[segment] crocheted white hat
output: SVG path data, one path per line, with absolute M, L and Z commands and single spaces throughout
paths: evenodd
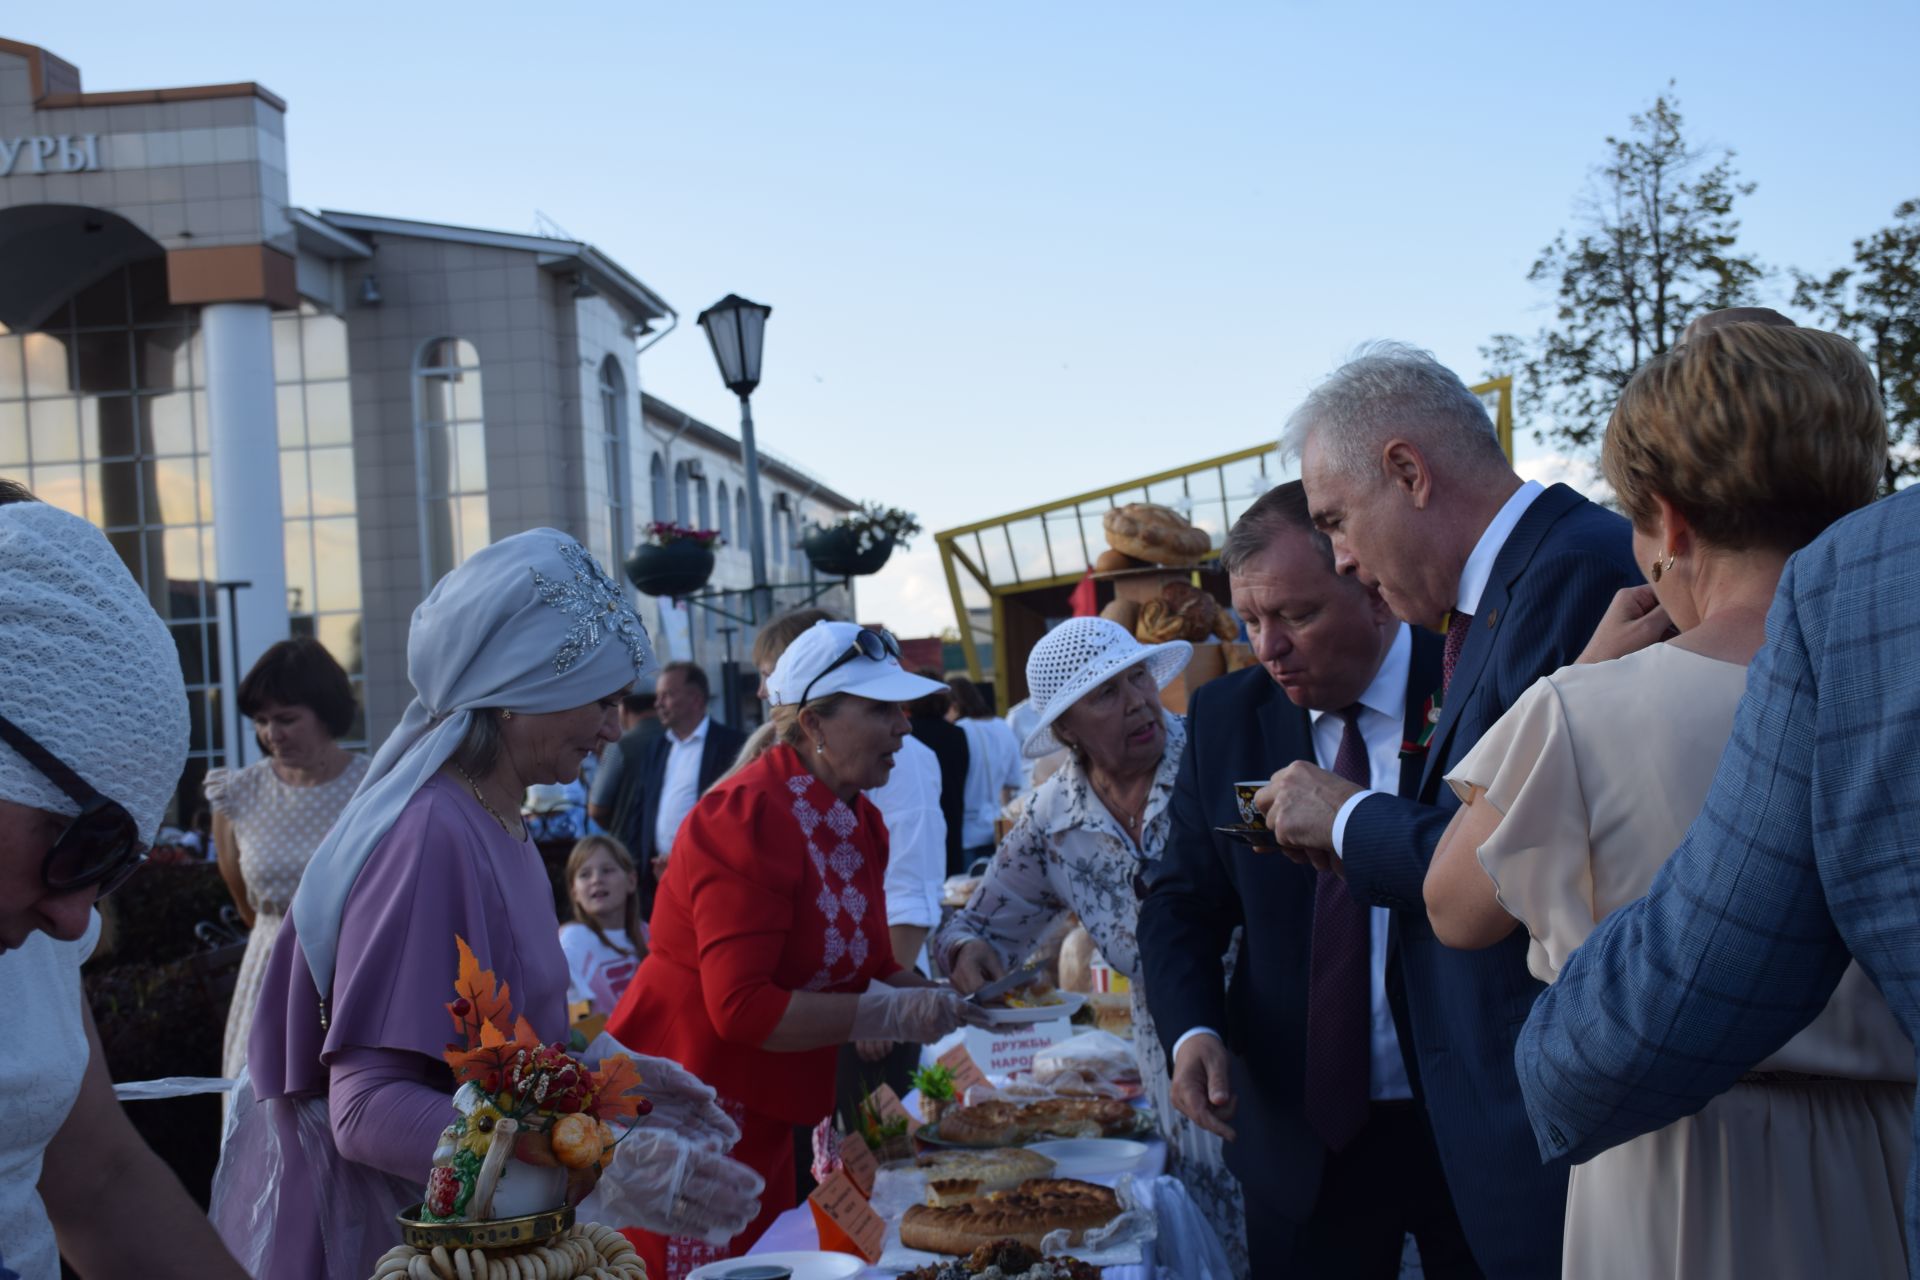
M 1192 645 L 1182 639 L 1154 645 L 1142 644 L 1121 624 L 1105 618 L 1073 618 L 1058 625 L 1041 639 L 1029 656 L 1026 669 L 1031 707 L 1040 714 L 1038 724 L 1022 745 L 1027 758 L 1038 758 L 1063 748 L 1050 726 L 1081 698 L 1115 674 L 1144 661 L 1161 689 L 1183 672 L 1191 657 Z
M 153 839 L 181 777 L 189 740 L 189 715 L 178 651 L 166 627 L 103 534 L 88 522 L 42 502 L 20 502 L 0 506 L 0 675 L 0 713 L 101 793 L 127 809 L 145 839 Z M 79 806 L 10 747 L 0 742 L 0 798 L 69 817 Z

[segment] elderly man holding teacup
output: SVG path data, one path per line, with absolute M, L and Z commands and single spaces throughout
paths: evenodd
M 1245 1196 L 1248 1250 L 1254 1275 L 1395 1277 L 1406 1233 L 1415 1235 L 1429 1277 L 1478 1276 L 1454 1214 L 1426 1116 L 1413 1093 L 1393 1010 L 1404 1009 L 1404 991 L 1387 956 L 1388 911 L 1355 902 L 1338 876 L 1293 863 L 1274 849 L 1251 796 L 1292 761 L 1311 761 L 1362 786 L 1398 793 L 1418 784 L 1427 710 L 1440 683 L 1441 641 L 1396 620 L 1372 587 L 1336 572 L 1329 542 L 1312 525 L 1303 488 L 1295 481 L 1263 494 L 1230 530 L 1220 558 L 1259 665 L 1208 683 L 1190 701 L 1185 755 L 1171 801 L 1171 828 L 1137 919 L 1144 988 L 1171 1065 L 1171 1101 L 1188 1119 L 1227 1140 L 1226 1159 Z M 1229 985 L 1223 958 L 1237 929 L 1242 941 Z

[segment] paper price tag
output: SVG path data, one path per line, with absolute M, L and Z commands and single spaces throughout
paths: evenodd
M 809 1202 L 819 1233 L 821 1249 L 856 1254 L 871 1264 L 879 1260 L 884 1246 L 885 1224 L 843 1169 L 834 1173 L 810 1195 Z
M 883 1084 L 869 1095 L 869 1101 L 875 1113 L 882 1122 L 899 1119 L 906 1121 L 910 1130 L 921 1122 L 905 1105 L 890 1085 Z
M 878 1160 L 862 1136 L 856 1133 L 843 1137 L 839 1152 L 843 1168 L 863 1196 L 871 1196 L 878 1170 Z
M 988 1081 L 963 1042 L 938 1057 L 937 1062 L 953 1074 L 955 1098 L 964 1103 L 971 1089 L 976 1086 L 987 1087 Z

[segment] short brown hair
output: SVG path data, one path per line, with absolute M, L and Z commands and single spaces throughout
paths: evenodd
M 820 621 L 839 621 L 838 616 L 827 610 L 815 607 L 802 607 L 776 615 L 757 631 L 753 644 L 753 660 L 756 668 L 764 669 L 773 667 L 785 651 L 799 636 Z
M 1324 559 L 1329 572 L 1335 569 L 1335 561 L 1331 541 L 1313 523 L 1307 496 L 1302 481 L 1292 480 L 1270 488 L 1250 505 L 1228 531 L 1219 555 L 1220 568 L 1230 575 L 1237 573 L 1252 559 L 1266 550 L 1280 534 L 1288 529 L 1296 529 L 1307 534 L 1311 543 Z
M 316 638 L 301 636 L 277 642 L 268 648 L 243 679 L 236 694 L 240 713 L 250 718 L 269 705 L 302 706 L 312 710 L 334 739 L 345 735 L 352 727 L 358 709 L 348 674 Z
M 1707 543 L 1725 550 L 1764 548 L 1791 552 L 1811 541 L 1836 519 L 1873 501 L 1884 472 L 1888 445 L 1884 413 L 1873 374 L 1859 349 L 1840 336 L 1812 329 L 1734 322 L 1712 328 L 1646 363 L 1630 380 L 1611 416 L 1602 451 L 1602 469 L 1636 528 L 1648 529 L 1656 516 L 1655 495 L 1670 501 Z
M 988 719 L 994 716 L 978 685 L 966 676 L 954 676 L 945 681 L 954 704 L 962 719 Z
M 708 675 L 699 664 L 687 660 L 678 660 L 667 663 L 660 668 L 658 675 L 663 676 L 669 673 L 679 673 L 689 687 L 697 689 L 703 698 L 710 700 L 710 683 Z

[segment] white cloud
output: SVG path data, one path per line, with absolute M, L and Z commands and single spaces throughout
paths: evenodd
M 880 574 L 859 580 L 856 589 L 859 619 L 865 622 L 881 623 L 898 635 L 911 638 L 930 635 L 958 626 L 937 547 L 931 537 L 923 534 L 909 552 L 896 551 Z

